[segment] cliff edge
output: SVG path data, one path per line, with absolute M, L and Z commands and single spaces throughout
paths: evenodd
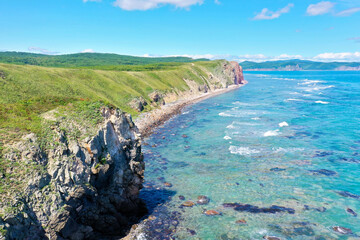
M 26 134 L 21 140 L 5 146 L 0 157 L 0 239 L 69 239 L 73 240 L 92 239 L 106 239 L 114 236 L 121 237 L 127 234 L 132 224 L 137 223 L 146 213 L 145 205 L 138 197 L 142 186 L 145 168 L 141 148 L 141 136 L 130 115 L 119 110 L 110 103 L 80 99 L 80 101 L 72 102 L 41 114 L 41 132 Z M 180 84 L 169 91 L 163 91 L 152 86 L 155 91 L 142 95 L 140 101 L 145 101 L 154 109 L 161 109 L 160 106 L 173 105 L 178 101 L 215 92 L 220 89 L 228 89 L 230 85 L 245 84 L 240 65 L 219 60 L 213 66 L 199 67 L 194 65 L 185 69 L 182 79 L 186 86 Z M 139 104 L 129 104 L 128 108 L 138 108 Z M 176 82 L 181 77 L 176 74 Z M 161 74 L 173 73 L 173 70 Z M 134 75 L 139 73 L 127 73 Z

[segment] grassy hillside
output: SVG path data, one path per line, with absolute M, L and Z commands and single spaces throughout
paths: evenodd
M 168 92 L 174 89 L 182 91 L 189 89 L 184 79 L 190 79 L 200 83 L 204 83 L 202 77 L 208 77 L 209 72 L 213 72 L 222 67 L 222 61 L 213 61 L 207 62 L 186 63 L 165 68 L 161 70 L 135 71 L 122 71 L 79 69 L 51 68 L 26 65 L 0 64 L 0 138 L 3 143 L 10 140 L 18 137 L 27 132 L 32 132 L 39 133 L 41 130 L 41 119 L 40 114 L 59 106 L 67 106 L 71 103 L 92 103 L 100 101 L 106 104 L 117 107 L 134 115 L 139 114 L 127 105 L 135 97 L 142 96 L 149 101 L 148 95 L 155 90 L 159 90 L 163 92 Z
M 358 62 L 318 62 L 302 60 L 285 60 L 283 61 L 271 61 L 258 63 L 254 62 L 246 61 L 241 63 L 241 67 L 242 66 L 244 70 L 259 69 L 273 69 L 275 70 L 287 67 L 287 66 L 291 66 L 295 67 L 297 65 L 303 70 L 334 70 L 340 67 L 359 67 L 360 63 Z
M 64 67 L 68 68 L 87 67 L 97 68 L 101 66 L 126 65 L 143 65 L 165 63 L 173 62 L 176 63 L 192 62 L 197 61 L 206 61 L 207 59 L 195 59 L 183 57 L 171 57 L 153 58 L 139 57 L 120 55 L 115 54 L 95 53 L 83 53 L 64 55 L 47 55 L 30 53 L 18 52 L 0 52 L 0 63 L 4 63 L 24 65 L 33 65 L 49 67 Z

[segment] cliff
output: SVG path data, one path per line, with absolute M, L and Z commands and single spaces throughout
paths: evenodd
M 121 111 L 115 106 L 116 102 L 91 101 L 86 99 L 80 99 L 60 106 L 40 114 L 41 127 L 39 131 L 27 134 L 19 140 L 7 142 L 3 148 L 0 165 L 0 239 L 101 239 L 113 236 L 123 236 L 128 233 L 131 225 L 137 222 L 146 212 L 144 204 L 138 197 L 143 181 L 145 168 L 141 151 L 141 137 L 130 115 Z M 238 64 L 220 61 L 203 65 L 191 65 L 185 69 L 183 74 L 172 79 L 181 79 L 186 85 L 177 84 L 164 92 L 155 81 L 149 91 L 138 97 L 132 99 L 132 103 L 127 102 L 127 107 L 139 111 L 157 109 L 164 104 L 174 103 L 180 99 L 197 96 L 226 88 L 230 85 L 244 83 L 241 69 Z M 16 74 L 5 69 L 3 80 L 17 82 Z M 139 91 L 139 86 L 127 85 L 127 91 Z M 131 75 L 156 74 L 154 73 L 125 73 Z M 180 72 L 171 70 L 158 75 Z M 97 72 L 93 74 L 111 75 L 106 72 Z M 134 99 L 139 100 L 134 105 Z M 40 90 L 44 86 L 38 85 Z

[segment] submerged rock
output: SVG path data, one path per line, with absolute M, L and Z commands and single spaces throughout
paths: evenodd
M 281 238 L 274 236 L 264 236 L 263 239 L 270 240 L 281 240 Z
M 181 200 L 185 200 L 185 197 L 182 195 L 180 195 L 179 198 Z
M 235 211 L 245 212 L 256 213 L 266 213 L 273 214 L 281 212 L 286 212 L 290 214 L 294 214 L 295 212 L 295 210 L 291 208 L 289 208 L 273 205 L 271 207 L 263 208 L 256 206 L 248 204 L 234 203 L 224 203 L 223 206 L 229 208 L 234 208 Z
M 164 185 L 166 187 L 172 187 L 173 185 L 171 183 L 165 182 Z
M 334 231 L 339 233 L 342 234 L 346 235 L 353 234 L 352 230 L 348 228 L 337 226 L 336 226 L 332 228 Z
M 221 215 L 221 213 L 215 210 L 208 210 L 204 212 L 205 215 L 210 216 Z
M 271 168 L 270 171 L 278 172 L 281 171 L 286 171 L 286 169 L 284 168 L 274 167 L 276 168 Z
M 356 217 L 357 217 L 357 213 L 353 210 L 349 208 L 348 207 L 346 211 L 350 214 Z
M 186 207 L 192 207 L 196 204 L 192 201 L 187 201 L 183 203 L 182 202 L 181 206 Z
M 309 170 L 309 172 L 313 173 L 315 175 L 319 175 L 332 176 L 336 176 L 337 174 L 337 172 L 330 170 L 325 169 L 322 169 L 318 170 Z
M 337 191 L 336 193 L 344 197 L 347 197 L 356 199 L 360 199 L 360 195 L 358 195 L 351 193 L 347 191 Z
M 241 220 L 237 220 L 236 223 L 239 224 L 243 224 L 241 225 L 246 224 L 247 224 L 247 221 L 244 219 L 239 219 Z
M 210 198 L 206 197 L 208 196 L 201 195 L 199 196 L 198 197 L 197 204 L 201 205 L 205 205 L 209 203 L 210 202 Z

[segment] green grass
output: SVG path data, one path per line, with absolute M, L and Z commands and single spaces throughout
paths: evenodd
M 153 70 L 163 68 L 162 64 L 169 65 L 170 62 L 175 63 L 179 63 L 201 61 L 206 61 L 207 59 L 195 59 L 184 57 L 161 57 L 155 58 L 130 56 L 114 54 L 98 53 L 83 53 L 63 55 L 49 55 L 19 52 L 0 52 L 0 62 L 4 63 L 26 65 L 33 65 L 51 67 L 64 67 L 69 68 L 86 67 L 90 67 L 94 69 L 123 70 Z M 136 67 L 136 65 L 149 65 L 147 66 L 140 66 Z M 118 66 L 121 65 L 128 65 L 128 67 L 124 66 Z M 129 68 L 134 64 L 134 68 Z
M 85 100 L 89 102 L 101 101 L 105 104 L 109 104 L 115 107 L 119 108 L 136 116 L 138 113 L 129 107 L 128 103 L 135 97 L 142 96 L 149 101 L 148 94 L 156 90 L 163 92 L 170 92 L 176 89 L 182 91 L 187 90 L 188 87 L 184 79 L 190 79 L 199 83 L 203 83 L 201 76 L 207 77 L 208 72 L 214 72 L 217 66 L 219 68 L 223 61 L 214 61 L 210 62 L 200 62 L 192 63 L 170 64 L 162 70 L 130 71 L 106 70 L 80 69 L 52 68 L 26 65 L 0 64 L 0 72 L 2 73 L 0 79 L 0 135 L 2 140 L 10 140 L 27 132 L 32 132 L 39 133 L 41 129 L 41 114 L 54 108 Z

